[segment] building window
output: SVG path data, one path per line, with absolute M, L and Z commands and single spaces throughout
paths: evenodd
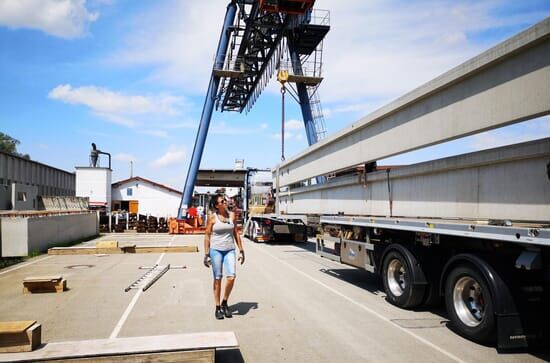
M 127 196 L 132 196 L 133 194 L 133 189 L 131 188 L 127 188 Z
M 17 201 L 26 202 L 27 200 L 27 193 L 25 192 L 17 192 Z

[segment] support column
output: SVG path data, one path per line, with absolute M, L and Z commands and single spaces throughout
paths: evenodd
M 182 199 L 179 206 L 177 214 L 178 218 L 185 216 L 187 209 L 191 202 L 196 179 L 205 144 L 214 105 L 214 103 L 220 80 L 221 79 L 212 72 L 204 104 L 200 122 L 190 163 L 185 183 Z M 215 60 L 214 68 L 223 68 L 223 66 L 229 42 L 230 34 L 230 28 L 234 21 L 237 7 L 234 0 L 227 6 L 224 24 L 221 33 Z

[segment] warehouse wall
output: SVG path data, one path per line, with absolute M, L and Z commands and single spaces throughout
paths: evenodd
M 138 214 L 149 214 L 158 217 L 175 217 L 178 209 L 181 198 L 181 194 L 141 181 L 132 180 L 112 188 L 112 201 L 123 201 L 138 200 Z
M 37 186 L 39 195 L 60 196 L 75 196 L 75 174 L 40 163 L 0 151 L 0 185 L 10 185 L 14 183 Z
M 96 213 L 83 213 L 81 214 L 70 214 L 34 217 L 4 218 L 0 219 L 1 226 L 0 230 L 1 236 L 1 249 L 2 257 L 13 257 L 26 256 L 33 252 L 44 252 L 49 248 L 61 244 L 71 242 L 75 242 L 82 239 L 94 236 L 98 234 L 98 221 Z

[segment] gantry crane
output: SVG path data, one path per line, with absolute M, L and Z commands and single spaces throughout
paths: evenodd
M 288 82 L 296 84 L 291 89 L 301 108 L 308 144 L 313 144 L 325 136 L 326 131 L 317 89 L 322 80 L 322 41 L 330 29 L 329 12 L 313 9 L 315 0 L 233 0 L 228 4 L 225 16 L 193 151 L 178 212 L 178 218 L 183 218 L 192 199 L 194 187 L 214 107 L 221 111 L 249 111 L 277 69 L 288 71 Z

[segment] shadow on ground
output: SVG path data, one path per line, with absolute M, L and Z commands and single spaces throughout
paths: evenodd
M 237 348 L 234 348 L 230 349 L 216 349 L 215 356 L 215 360 L 216 362 L 239 363 L 245 362 L 243 357 L 239 349 Z
M 258 309 L 258 303 L 256 302 L 240 302 L 229 306 L 229 308 L 234 315 L 245 315 L 252 309 Z

